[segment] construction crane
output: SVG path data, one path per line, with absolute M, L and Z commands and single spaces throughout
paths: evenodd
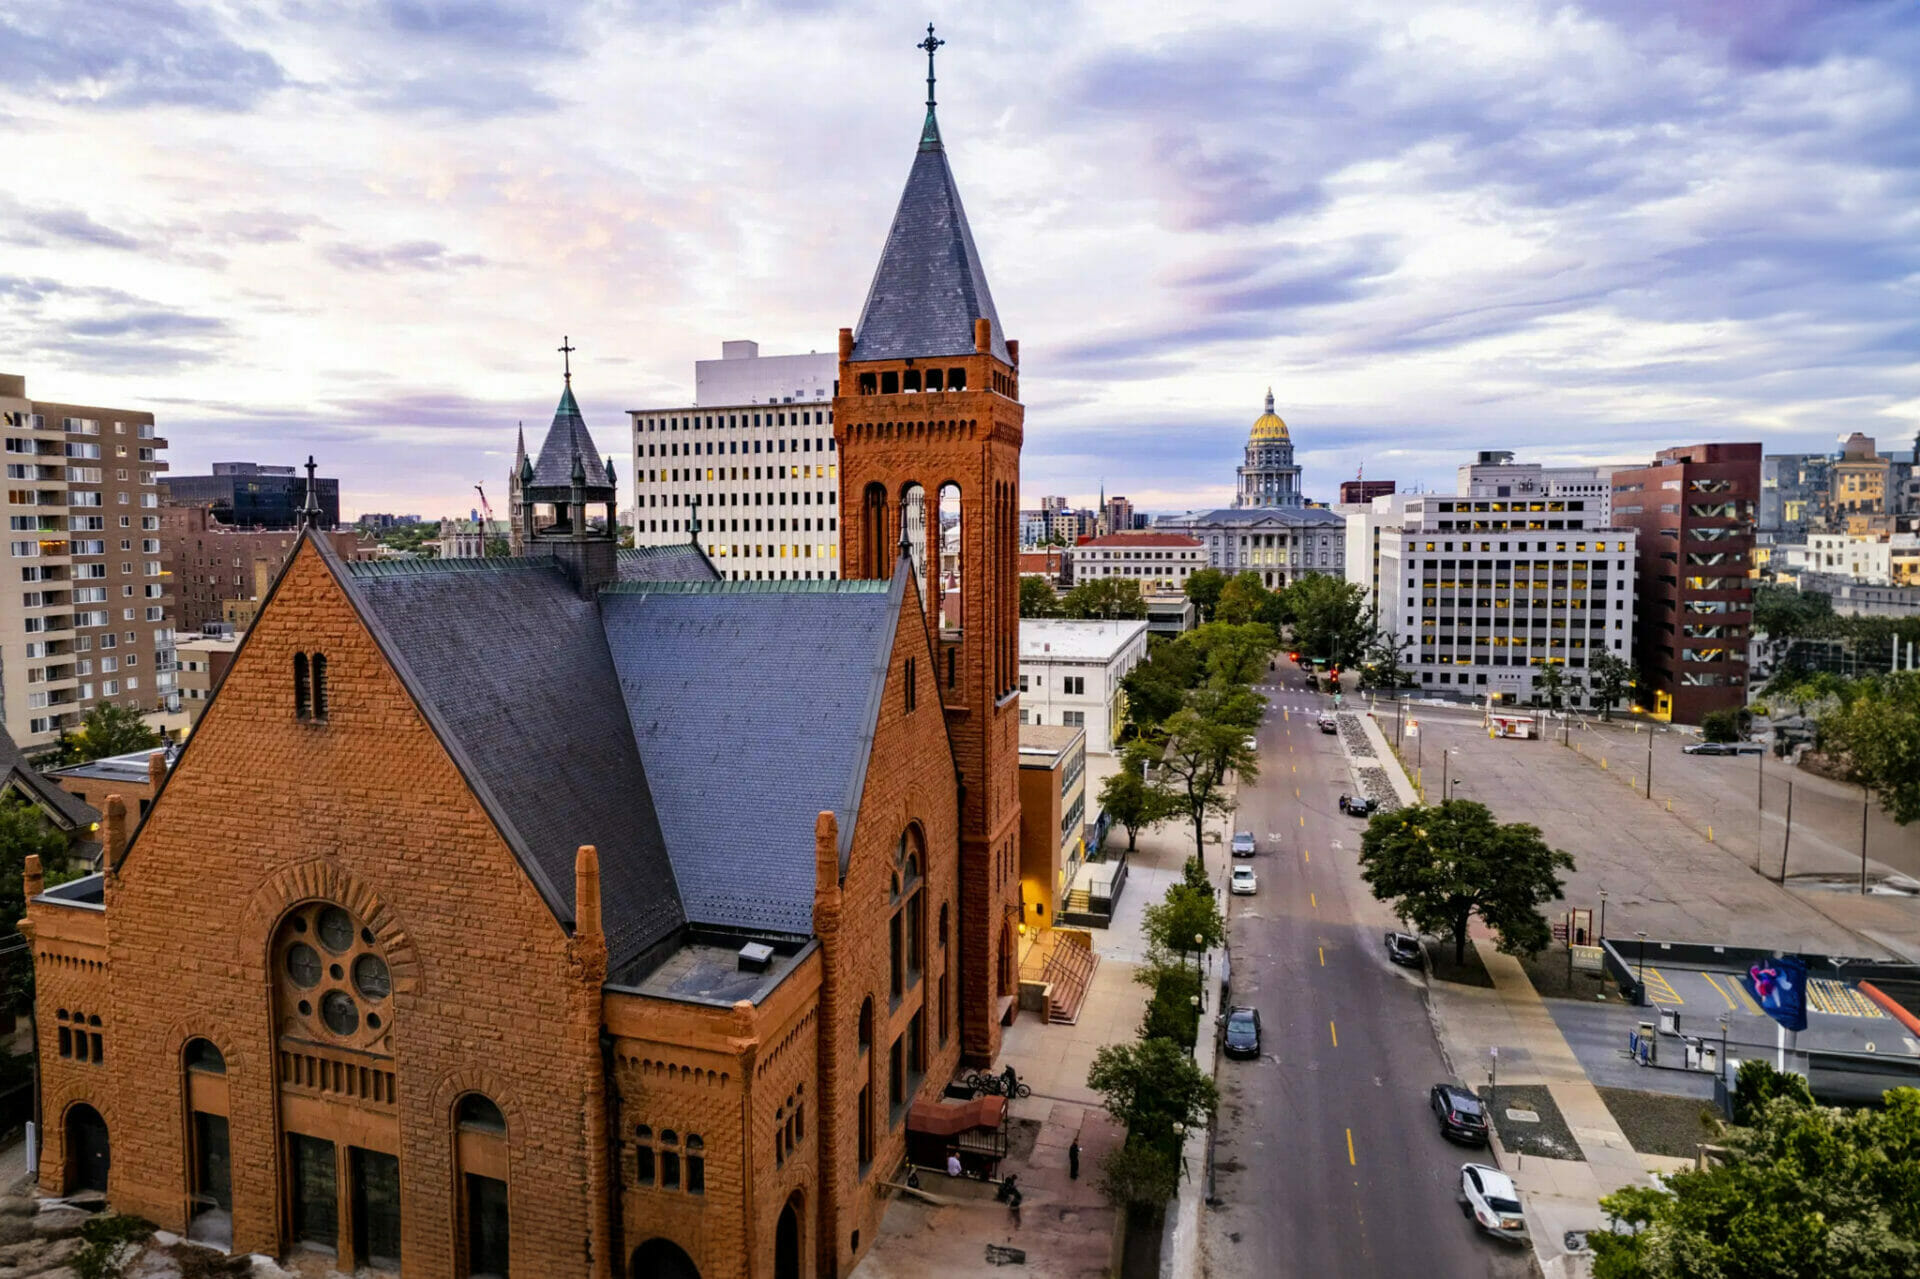
M 492 536 L 491 530 L 495 520 L 492 510 L 484 492 L 483 485 L 477 482 L 474 486 L 479 498 L 480 508 L 484 521 L 481 531 L 481 544 L 483 557 L 486 553 L 487 548 Z

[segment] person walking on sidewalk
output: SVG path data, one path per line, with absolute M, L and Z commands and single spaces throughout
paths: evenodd
M 1077 1181 L 1079 1172 L 1080 1158 L 1080 1147 L 1076 1137 L 1069 1146 L 1068 1153 L 1070 1180 Z

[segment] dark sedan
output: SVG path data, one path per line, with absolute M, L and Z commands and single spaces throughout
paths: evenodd
M 1351 816 L 1360 817 L 1370 817 L 1379 807 L 1378 801 L 1367 797 L 1341 795 L 1339 801 L 1339 810 Z
M 1250 1007 L 1238 1006 L 1230 1009 L 1226 1015 L 1223 1049 L 1227 1056 L 1238 1058 L 1259 1058 L 1261 1051 L 1261 1024 L 1258 1011 Z
M 1488 1142 L 1488 1124 L 1486 1112 L 1479 1098 L 1462 1086 L 1448 1083 L 1434 1085 L 1430 1091 L 1430 1105 L 1439 1123 L 1441 1133 L 1450 1139 L 1474 1145 L 1482 1145 Z
M 1391 931 L 1385 934 L 1385 946 L 1388 957 L 1393 963 L 1414 967 L 1423 967 L 1422 947 L 1418 937 L 1403 932 Z

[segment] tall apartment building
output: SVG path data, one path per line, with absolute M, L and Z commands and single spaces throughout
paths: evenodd
M 153 417 L 147 412 L 29 400 L 23 376 L 0 374 L 0 434 L 5 440 L 10 575 L 0 587 L 0 707 L 9 735 L 27 752 L 53 744 L 61 730 L 76 728 L 90 706 L 107 701 L 147 711 L 178 710 L 170 580 L 165 571 L 159 526 L 160 476 L 166 468 Z
M 633 434 L 635 543 L 638 547 L 685 543 L 693 537 L 697 517 L 699 542 L 724 578 L 738 580 L 837 579 L 839 551 L 838 469 L 832 425 L 832 397 L 837 355 L 761 357 L 754 342 L 726 342 L 721 360 L 696 362 L 696 403 L 683 408 L 629 411 Z
M 1349 519 L 1347 545 L 1360 544 L 1365 563 L 1349 563 L 1348 575 L 1370 583 L 1383 630 L 1401 639 L 1405 670 L 1424 689 L 1528 703 L 1541 696 L 1537 678 L 1549 665 L 1564 668 L 1575 703 L 1589 700 L 1579 692 L 1594 658 L 1602 652 L 1627 660 L 1634 638 L 1636 534 L 1612 527 L 1591 497 L 1546 496 L 1537 475 L 1517 484 L 1509 459 L 1463 469 L 1457 496 L 1399 494 L 1381 498 Z M 1490 496 L 1504 486 L 1509 496 Z
M 1696 724 L 1711 710 L 1740 708 L 1746 704 L 1753 587 L 1749 574 L 1761 473 L 1761 444 L 1707 444 L 1663 450 L 1647 467 L 1616 470 L 1613 475 L 1615 521 L 1623 527 L 1639 530 L 1640 602 L 1635 654 L 1643 676 L 1655 691 L 1655 713 L 1681 723 Z
M 172 476 L 163 482 L 165 501 L 173 505 L 207 507 L 220 523 L 247 529 L 297 529 L 306 500 L 308 481 L 294 466 L 266 465 L 254 462 L 213 463 L 211 475 Z M 340 523 L 339 480 L 317 476 L 313 482 L 322 515 L 321 527 L 332 529 Z

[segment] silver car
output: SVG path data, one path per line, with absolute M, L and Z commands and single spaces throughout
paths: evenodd
M 1231 855 L 1235 857 L 1252 857 L 1255 852 L 1255 841 L 1253 833 L 1249 831 L 1238 831 L 1233 834 L 1231 845 Z

